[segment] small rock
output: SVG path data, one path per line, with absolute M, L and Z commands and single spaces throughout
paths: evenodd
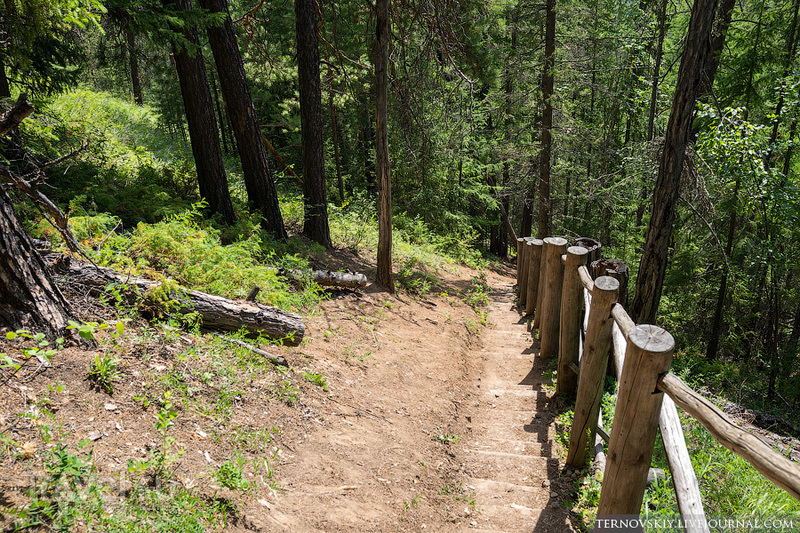
M 477 526 L 477 521 L 474 520 L 470 522 L 470 525 L 474 527 Z
M 119 408 L 115 405 L 111 403 L 105 403 L 104 406 L 105 409 L 109 411 L 114 411 L 118 409 Z
M 205 438 L 209 435 L 203 431 L 199 429 L 196 429 L 196 434 L 202 438 Z
M 203 453 L 206 460 L 210 465 L 212 462 L 212 460 L 208 451 L 204 451 Z
M 550 481 L 548 480 L 544 480 L 541 485 L 544 489 L 545 488 L 550 486 Z
M 93 432 L 88 436 L 88 440 L 93 441 L 100 440 L 98 439 L 102 438 L 103 434 L 99 432 Z
M 553 491 L 553 492 L 550 493 L 550 497 L 552 498 L 556 498 L 558 497 L 558 493 Z

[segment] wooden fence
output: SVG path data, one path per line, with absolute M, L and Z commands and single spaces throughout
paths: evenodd
M 675 343 L 670 333 L 654 325 L 636 325 L 619 302 L 620 281 L 610 276 L 592 277 L 586 265 L 600 256 L 600 244 L 590 239 L 578 239 L 579 246 L 568 247 L 565 238 L 551 237 L 543 239 L 517 238 L 519 303 L 527 315 L 533 315 L 533 327 L 539 330 L 542 359 L 558 357 L 557 391 L 576 397 L 567 460 L 569 466 L 581 468 L 587 464 L 601 438 L 609 443 L 598 510 L 598 525 L 603 523 L 602 518 L 619 515 L 639 515 L 647 482 L 656 434 L 660 429 L 684 527 L 688 533 L 708 532 L 698 481 L 692 466 L 675 404 L 702 424 L 717 441 L 751 463 L 762 475 L 800 500 L 800 466 L 773 449 L 756 436 L 735 424 L 710 401 L 694 391 L 669 371 Z M 617 399 L 612 428 L 607 433 L 601 426 L 600 402 L 609 359 L 617 379 Z

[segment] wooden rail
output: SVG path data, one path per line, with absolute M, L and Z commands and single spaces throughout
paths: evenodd
M 576 397 L 567 463 L 576 467 L 583 467 L 595 453 L 595 435 L 605 433 L 598 425 L 602 388 L 610 358 L 618 384 L 616 411 L 608 439 L 609 447 L 597 518 L 614 515 L 638 515 L 642 504 L 656 432 L 661 432 L 681 517 L 692 519 L 683 521 L 688 533 L 705 533 L 709 531 L 704 515 L 698 480 L 690 459 L 676 404 L 702 424 L 717 441 L 751 463 L 763 475 L 800 501 L 800 466 L 774 450 L 754 435 L 736 425 L 707 399 L 693 391 L 669 371 L 675 341 L 669 333 L 653 325 L 636 325 L 618 301 L 620 281 L 604 275 L 593 280 L 587 261 L 599 259 L 600 243 L 591 239 L 577 239 L 592 245 L 592 252 L 581 246 L 567 247 L 567 242 L 561 238 L 532 239 L 519 239 L 518 288 L 524 282 L 525 315 L 534 314 L 533 327 L 539 329 L 542 358 L 558 355 L 557 391 Z

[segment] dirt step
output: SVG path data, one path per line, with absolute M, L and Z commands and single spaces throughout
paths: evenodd
M 465 470 L 471 477 L 488 479 L 500 482 L 536 487 L 541 487 L 542 482 L 548 479 L 548 470 L 558 471 L 558 460 L 547 457 L 512 454 L 503 455 L 499 453 L 495 455 L 472 453 L 466 456 Z
M 468 445 L 464 449 L 465 453 L 473 452 L 480 453 L 490 451 L 501 453 L 515 453 L 520 455 L 537 456 L 548 456 L 544 450 L 548 448 L 547 443 L 543 443 L 535 441 L 528 441 L 504 439 L 485 439 L 464 442 Z

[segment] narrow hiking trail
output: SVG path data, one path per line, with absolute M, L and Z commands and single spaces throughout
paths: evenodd
M 482 503 L 479 530 L 497 532 L 504 531 L 549 532 L 572 531 L 567 514 L 561 505 L 571 482 L 558 476 L 562 468 L 554 444 L 554 412 L 552 387 L 548 388 L 549 380 L 544 376 L 547 364 L 538 357 L 538 341 L 531 348 L 527 320 L 516 311 L 514 285 L 506 281 L 495 286 L 490 299 L 489 314 L 492 326 L 485 334 L 481 356 L 483 367 L 476 381 L 480 391 L 478 411 L 473 418 L 474 434 L 463 450 L 471 477 L 470 482 L 476 489 L 476 499 Z
M 474 313 L 458 299 L 439 296 L 423 299 L 390 296 L 370 287 L 364 293 L 326 302 L 321 313 L 308 322 L 312 340 L 301 352 L 329 377 L 329 395 L 305 398 L 301 424 L 282 428 L 277 475 L 283 490 L 261 495 L 243 510 L 242 517 L 230 530 L 255 531 L 423 531 L 530 532 L 557 533 L 573 530 L 568 512 L 561 507 L 572 481 L 559 475 L 561 468 L 554 445 L 552 393 L 543 374 L 546 366 L 532 347 L 527 324 L 514 305 L 514 280 L 509 271 L 486 275 L 492 290 L 488 312 L 489 325 L 475 336 Z M 463 274 L 449 281 L 452 291 L 468 287 Z

